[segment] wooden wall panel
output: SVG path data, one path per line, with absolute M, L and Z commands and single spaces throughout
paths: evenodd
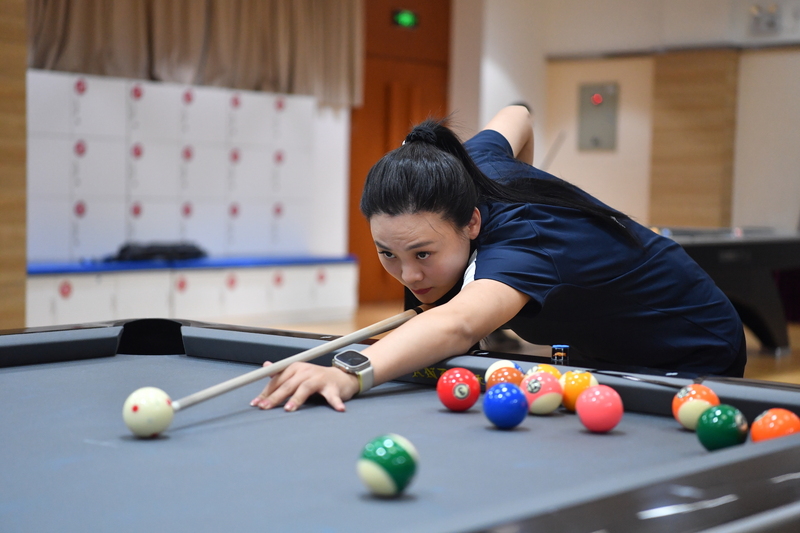
M 656 225 L 711 227 L 725 227 L 731 224 L 733 161 L 735 136 L 739 51 L 726 49 L 669 52 L 655 56 L 652 157 L 651 162 L 650 223 Z
M 25 310 L 26 256 L 26 146 L 25 103 L 25 79 L 27 55 L 26 22 L 26 0 L 3 0 L 0 4 L 0 329 L 24 327 Z
M 434 63 L 445 65 L 449 62 L 450 16 L 450 0 L 405 0 L 401 2 L 394 0 L 366 0 L 365 18 L 367 27 L 366 36 L 366 52 L 368 56 L 407 61 Z M 413 29 L 406 29 L 393 24 L 392 15 L 397 8 L 410 10 L 418 15 L 419 25 Z
M 363 106 L 353 109 L 351 116 L 349 235 L 349 251 L 359 259 L 359 302 L 374 302 L 399 300 L 403 298 L 403 286 L 389 275 L 380 264 L 368 225 L 359 209 L 360 199 L 367 172 L 385 153 L 399 146 L 412 126 L 431 116 L 442 117 L 446 114 L 449 47 L 450 0 L 411 0 L 398 4 L 390 0 L 367 0 L 365 4 L 366 34 L 365 86 Z M 395 8 L 411 9 L 419 14 L 419 26 L 415 29 L 400 28 L 392 24 L 392 13 Z

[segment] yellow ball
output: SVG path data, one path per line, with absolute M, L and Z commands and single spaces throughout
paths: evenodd
M 173 418 L 174 412 L 170 397 L 163 391 L 154 387 L 143 387 L 133 392 L 126 400 L 123 406 L 123 419 L 126 425 L 134 435 L 145 438 L 154 437 L 167 429 Z
M 561 383 L 563 391 L 563 403 L 564 407 L 573 412 L 575 411 L 575 404 L 579 395 L 588 387 L 598 385 L 597 379 L 589 371 L 569 371 L 562 375 L 559 381 Z
M 545 364 L 535 364 L 524 374 L 527 376 L 532 375 L 532 374 L 543 371 L 549 373 L 555 377 L 556 379 L 560 379 L 562 373 L 558 369 L 551 365 Z

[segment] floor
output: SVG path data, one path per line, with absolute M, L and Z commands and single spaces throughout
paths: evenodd
M 790 343 L 793 348 L 789 352 L 778 357 L 761 352 L 758 340 L 747 330 L 748 362 L 745 373 L 745 378 L 800 384 L 800 323 L 790 323 L 789 328 Z M 282 329 L 326 334 L 343 335 L 367 326 L 403 311 L 403 303 L 399 301 L 386 303 L 361 305 L 352 321 L 312 323 L 269 324 L 269 327 Z M 521 347 L 515 352 L 537 355 L 549 355 L 551 348 L 533 345 L 521 341 Z M 245 324 L 255 326 L 259 324 Z

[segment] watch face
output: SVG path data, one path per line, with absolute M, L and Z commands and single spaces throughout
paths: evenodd
M 370 361 L 368 358 L 359 352 L 350 350 L 336 355 L 336 359 L 340 362 L 350 367 L 357 367 L 366 363 Z

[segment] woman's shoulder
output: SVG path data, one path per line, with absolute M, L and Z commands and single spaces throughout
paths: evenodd
M 489 178 L 495 180 L 513 179 L 521 177 L 534 177 L 538 171 L 530 165 L 514 158 L 511 146 L 504 136 L 495 130 L 483 130 L 463 144 L 475 164 Z
M 505 137 L 497 131 L 485 129 L 479 132 L 474 136 L 465 142 L 464 145 L 470 155 L 474 159 L 481 156 L 488 155 L 492 155 L 513 158 L 513 153 L 511 145 Z

